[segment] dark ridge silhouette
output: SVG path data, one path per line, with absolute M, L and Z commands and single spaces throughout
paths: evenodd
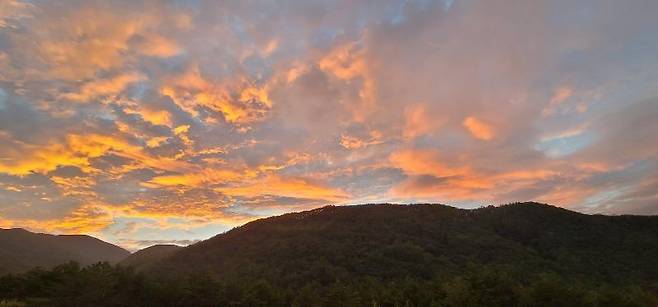
M 64 264 L 49 270 L 32 270 L 24 274 L 0 276 L 0 306 L 4 301 L 21 306 L 363 306 L 465 306 L 510 307 L 533 306 L 590 307 L 619 306 L 658 307 L 658 216 L 617 216 L 587 215 L 539 203 L 515 203 L 498 207 L 492 206 L 469 210 L 434 204 L 404 205 L 378 204 L 351 206 L 332 206 L 257 220 L 188 247 L 154 246 L 133 254 L 116 267 L 104 262 L 83 267 L 75 263 Z
M 23 229 L 0 229 L 0 275 L 8 273 L 16 273 L 25 271 L 35 267 L 49 268 L 70 261 L 75 261 L 84 265 L 105 261 L 112 263 L 116 263 L 122 260 L 130 254 L 127 250 L 87 235 L 54 235 L 38 233 L 33 233 Z
M 177 245 L 164 244 L 154 245 L 140 250 L 132 254 L 118 264 L 125 266 L 130 266 L 140 270 L 148 267 L 150 264 L 155 263 L 165 257 L 170 255 L 175 252 L 183 248 L 183 247 Z
M 468 210 L 433 204 L 403 205 L 381 204 L 350 206 L 332 206 L 257 220 L 178 251 L 160 260 L 151 270 L 162 275 L 209 272 L 217 276 L 257 276 L 276 280 L 286 285 L 301 285 L 309 280 L 326 281 L 364 276 L 389 279 L 411 276 L 426 278 L 439 274 L 453 274 L 461 272 L 470 264 L 510 267 L 522 272 L 553 271 L 566 276 L 615 282 L 627 281 L 640 282 L 658 282 L 658 217 L 587 215 L 544 204 L 530 202 Z

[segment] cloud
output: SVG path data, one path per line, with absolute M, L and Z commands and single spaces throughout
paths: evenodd
M 415 104 L 405 108 L 405 125 L 403 131 L 403 136 L 406 138 L 414 138 L 425 134 L 432 131 L 437 125 L 437 122 L 431 118 L 428 114 L 427 107 L 423 104 Z
M 12 217 L 6 218 L 0 217 L 0 228 L 24 228 L 32 231 L 36 231 L 52 233 L 96 233 L 108 227 L 112 222 L 111 217 L 104 211 L 91 205 L 88 205 L 79 207 L 63 217 L 57 218 L 41 218 L 39 219 L 26 217 L 20 218 Z
M 328 203 L 437 201 L 472 207 L 474 203 L 539 200 L 589 213 L 654 213 L 656 160 L 656 78 L 658 45 L 654 1 L 581 1 L 318 1 L 311 5 L 296 0 L 279 3 L 224 1 L 161 2 L 147 0 L 126 2 L 84 1 L 66 3 L 5 1 L 0 4 L 0 219 L 3 224 L 60 232 L 91 232 L 114 242 L 137 245 L 150 240 L 192 240 L 205 238 L 257 217 L 316 207 Z
M 358 149 L 363 148 L 368 146 L 380 144 L 384 142 L 382 139 L 383 135 L 378 130 L 371 130 L 366 138 L 361 138 L 353 136 L 346 134 L 341 134 L 340 145 L 347 149 Z
M 166 175 L 153 178 L 149 183 L 162 186 L 186 186 L 195 187 L 204 184 L 214 184 L 229 181 L 229 182 L 236 181 L 250 177 L 248 174 L 224 169 L 219 169 L 215 170 L 211 169 L 206 169 L 196 173 L 192 173 L 177 175 Z
M 91 166 L 91 159 L 100 157 L 111 152 L 121 157 L 128 158 L 146 166 L 167 169 L 176 169 L 186 167 L 185 163 L 179 162 L 169 159 L 151 157 L 143 152 L 140 146 L 134 145 L 120 138 L 107 135 L 93 134 L 84 135 L 68 134 L 63 143 L 53 142 L 44 146 L 32 145 L 23 145 L 19 143 L 14 143 L 14 149 L 11 157 L 0 162 L 0 172 L 16 175 L 23 175 L 35 172 L 45 173 L 56 169 L 62 166 L 73 166 L 81 169 L 86 172 L 96 171 Z
M 564 86 L 556 89 L 553 95 L 550 99 L 548 106 L 542 111 L 542 115 L 547 116 L 551 115 L 555 112 L 559 105 L 563 103 L 573 95 L 573 91 L 570 87 Z
M 216 188 L 215 190 L 229 196 L 234 196 L 247 197 L 268 195 L 322 200 L 332 202 L 338 202 L 347 200 L 349 195 L 339 189 L 327 187 L 321 185 L 302 178 L 284 178 L 276 176 L 270 176 L 260 180 L 256 183 L 233 187 L 221 188 Z
M 142 117 L 142 119 L 154 125 L 162 125 L 167 126 L 171 128 L 173 125 L 173 116 L 168 110 L 158 109 L 148 105 L 137 105 L 137 109 L 127 109 L 126 112 L 130 113 L 137 114 Z
M 223 83 L 206 80 L 198 68 L 192 68 L 187 72 L 168 81 L 168 85 L 161 88 L 161 94 L 171 98 L 182 109 L 198 117 L 203 112 L 208 112 L 207 120 L 212 121 L 219 120 L 214 114 L 221 114 L 221 119 L 233 124 L 242 125 L 261 120 L 266 116 L 272 104 L 265 86 L 259 86 L 243 79 L 236 80 L 229 83 Z
M 160 35 L 155 34 L 151 34 L 138 38 L 139 42 L 136 44 L 136 48 L 138 48 L 140 53 L 148 56 L 163 57 L 170 57 L 179 54 L 181 51 L 181 49 L 175 42 Z
M 359 121 L 365 121 L 365 117 L 371 112 L 375 102 L 375 82 L 368 67 L 368 62 L 366 61 L 364 49 L 357 43 L 348 43 L 343 45 L 339 45 L 319 60 L 318 65 L 320 69 L 345 82 L 350 82 L 357 77 L 362 84 L 358 91 L 358 101 L 351 110 L 354 120 Z
M 21 1 L 11 0 L 0 2 L 0 28 L 7 27 L 14 27 L 18 21 L 22 18 L 27 18 L 31 16 L 30 10 L 34 7 L 28 3 Z
M 466 174 L 468 170 L 462 167 L 453 167 L 446 165 L 440 161 L 438 150 L 424 149 L 410 149 L 392 153 L 389 159 L 393 166 L 400 168 L 408 174 L 413 175 L 426 175 L 424 174 L 434 175 L 438 177 L 445 177 Z
M 42 39 L 40 53 L 52 68 L 49 75 L 54 78 L 77 79 L 92 77 L 97 70 L 108 70 L 123 64 L 125 60 L 121 53 L 129 49 L 129 41 L 140 29 L 147 20 L 129 19 L 130 13 L 124 14 L 110 10 L 105 10 L 90 3 L 78 9 L 62 12 L 63 18 L 56 20 L 35 18 L 39 31 L 46 30 L 40 27 L 46 22 L 51 29 L 35 34 Z M 57 35 L 49 36 L 52 32 Z
M 390 192 L 394 195 L 399 197 L 440 198 L 455 200 L 461 198 L 477 195 L 479 191 L 487 189 L 493 189 L 495 185 L 490 175 L 482 174 L 476 174 L 473 169 L 467 166 L 452 166 L 447 164 L 441 160 L 439 152 L 435 150 L 412 149 L 395 152 L 390 156 L 390 161 L 393 167 L 403 170 L 409 177 L 404 181 L 392 187 Z
M 87 102 L 92 99 L 102 96 L 114 96 L 125 90 L 128 85 L 140 81 L 144 79 L 144 76 L 134 73 L 128 73 L 104 80 L 95 80 L 87 83 L 80 87 L 80 91 L 75 93 L 69 93 L 63 94 L 61 98 L 71 100 L 77 102 Z
M 493 129 L 491 125 L 475 117 L 470 116 L 465 118 L 462 124 L 475 138 L 486 141 L 490 140 L 494 138 L 494 134 Z

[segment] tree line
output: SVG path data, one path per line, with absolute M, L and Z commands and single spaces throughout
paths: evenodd
M 386 280 L 372 277 L 359 277 L 351 279 L 322 282 L 311 280 L 301 287 L 287 287 L 265 279 L 249 277 L 218 278 L 205 274 L 197 274 L 166 279 L 157 279 L 136 271 L 131 267 L 101 263 L 84 267 L 72 262 L 47 270 L 37 268 L 22 274 L 0 276 L 0 306 L 504 306 L 508 307 L 519 306 L 628 306 L 658 306 L 658 300 L 654 292 L 637 286 L 588 283 L 567 279 L 553 273 L 540 273 L 529 276 L 519 276 L 516 272 L 492 267 L 472 265 L 461 275 L 424 279 L 411 276 Z

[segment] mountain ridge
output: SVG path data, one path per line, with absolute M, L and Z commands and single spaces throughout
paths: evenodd
M 0 275 L 7 273 L 19 273 L 37 267 L 49 268 L 70 261 L 75 261 L 84 265 L 105 261 L 116 263 L 130 254 L 127 250 L 89 235 L 56 235 L 31 232 L 21 228 L 12 228 L 10 229 L 0 229 L 0 265 Z
M 436 204 L 401 205 L 377 204 L 350 206 L 331 206 L 256 220 L 188 247 L 153 246 L 137 252 L 115 266 L 103 263 L 82 267 L 72 262 L 50 269 L 0 277 L 0 299 L 42 306 L 411 306 L 565 306 L 621 306 L 654 307 L 658 301 L 658 216 L 617 216 L 589 215 L 537 203 L 516 203 L 503 206 L 462 209 Z
M 125 266 L 131 266 L 136 268 L 143 269 L 153 263 L 185 247 L 172 244 L 156 244 L 140 250 L 138 250 L 119 262 L 120 265 Z
M 545 269 L 578 278 L 599 278 L 612 282 L 624 279 L 636 281 L 658 281 L 658 266 L 654 261 L 658 256 L 658 217 L 624 215 L 620 216 L 590 215 L 535 202 L 526 202 L 472 209 L 463 209 L 437 204 L 400 205 L 396 204 L 372 204 L 349 206 L 327 206 L 312 210 L 259 219 L 177 251 L 151 265 L 151 271 L 183 273 L 210 272 L 218 276 L 243 275 L 265 276 L 275 279 L 284 272 L 297 272 L 303 275 L 304 268 L 311 269 L 316 259 L 325 259 L 333 272 L 324 277 L 329 278 L 365 275 L 380 278 L 392 278 L 406 274 L 429 275 L 461 270 L 466 262 L 500 266 L 524 266 Z M 365 260 L 356 262 L 327 247 L 334 244 L 336 249 Z M 289 263 L 288 258 L 309 263 L 300 265 Z M 416 257 L 421 265 L 404 259 Z M 396 272 L 395 265 L 400 265 L 405 267 Z M 250 268 L 248 272 L 238 268 Z M 397 257 L 396 262 L 389 259 Z

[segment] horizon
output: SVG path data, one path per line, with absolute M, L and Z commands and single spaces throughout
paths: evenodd
M 519 1 L 416 0 L 287 2 L 190 0 L 113 2 L 101 1 L 43 2 L 28 0 L 0 1 L 0 228 L 19 228 L 50 234 L 86 234 L 135 251 L 155 242 L 180 245 L 208 238 L 255 219 L 327 206 L 373 203 L 434 203 L 466 208 L 531 200 L 586 214 L 631 215 L 658 215 L 658 36 L 657 1 Z
M 496 208 L 504 206 L 521 204 L 525 205 L 530 204 L 536 204 L 561 209 L 565 208 L 549 204 L 532 201 L 520 201 L 511 203 L 497 204 L 490 204 L 467 208 L 459 207 L 448 204 L 438 203 L 370 203 L 348 204 L 337 205 L 329 204 L 323 206 L 297 211 L 292 211 L 279 214 L 261 217 L 254 219 L 212 235 L 208 237 L 191 240 L 185 243 L 181 242 L 173 243 L 169 240 L 151 240 L 148 244 L 132 245 L 121 245 L 120 243 L 105 241 L 101 238 L 96 237 L 92 234 L 80 233 L 53 233 L 33 231 L 21 227 L 7 228 L 0 227 L 0 230 L 20 230 L 38 234 L 60 236 L 88 236 L 117 246 L 126 250 L 132 254 L 145 249 L 156 246 L 160 246 L 173 245 L 181 247 L 186 247 L 212 238 L 216 236 L 221 235 L 236 228 L 242 227 L 248 223 L 272 217 L 277 217 L 289 214 L 301 213 L 329 207 L 344 206 L 381 206 L 385 205 L 404 206 L 416 206 L 420 205 L 437 206 L 444 206 L 462 210 L 475 210 L 492 207 Z M 611 214 L 585 213 L 567 209 L 571 212 L 588 215 L 619 216 L 658 216 L 658 215 L 643 215 Z

